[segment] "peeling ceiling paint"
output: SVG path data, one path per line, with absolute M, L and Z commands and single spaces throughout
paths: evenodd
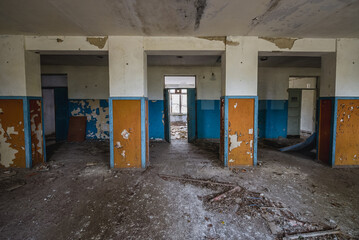
M 296 38 L 313 37 L 333 38 L 338 37 L 359 37 L 359 0 L 319 0 L 311 1 L 283 0 L 255 0 L 249 1 L 227 0 L 180 0 L 174 1 L 152 0 L 145 1 L 131 0 L 120 0 L 116 1 L 108 0 L 101 1 L 95 0 L 40 0 L 34 1 L 20 0 L 16 1 L 10 0 L 1 0 L 0 5 L 0 34 L 48 35 L 50 36 L 63 35 L 85 36 L 131 35 L 164 36 L 229 36 L 238 35 L 243 36 L 288 37 Z
M 259 37 L 262 39 L 266 40 L 275 44 L 278 48 L 283 49 L 287 49 L 285 48 L 291 49 L 293 46 L 296 40 L 298 40 L 299 39 L 289 38 L 277 38 L 263 37 Z

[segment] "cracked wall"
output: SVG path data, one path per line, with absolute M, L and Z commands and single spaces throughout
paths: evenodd
M 0 102 L 0 167 L 19 167 L 24 168 L 26 167 L 25 148 L 24 120 L 23 113 L 23 100 L 19 99 L 2 99 Z
M 86 138 L 91 139 L 109 139 L 109 113 L 108 100 L 102 99 L 87 99 L 77 100 L 71 99 L 73 100 L 69 100 L 69 110 L 70 116 L 87 116 L 86 134 Z
M 359 165 L 359 137 L 358 139 L 359 131 L 359 100 L 347 100 L 339 99 L 337 106 L 337 115 L 336 140 L 335 165 Z

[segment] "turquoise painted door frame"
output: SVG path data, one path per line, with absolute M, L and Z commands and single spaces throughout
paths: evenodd
M 63 141 L 67 140 L 68 126 L 68 119 L 69 121 L 68 112 L 68 91 L 67 87 L 56 87 L 55 89 L 54 87 L 55 117 L 55 129 L 56 141 Z
M 166 141 L 170 143 L 171 141 L 170 120 L 170 108 L 169 103 L 170 105 L 169 96 L 169 89 L 164 89 L 164 136 Z
M 188 88 L 187 91 L 187 120 L 188 138 L 188 142 L 190 142 L 190 143 L 195 141 L 197 137 L 197 125 L 196 106 L 196 89 L 194 88 Z

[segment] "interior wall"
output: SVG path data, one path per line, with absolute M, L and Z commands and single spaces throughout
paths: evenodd
M 67 80 L 69 103 L 68 101 L 69 116 L 87 116 L 86 138 L 91 139 L 109 139 L 109 110 L 108 106 L 109 90 L 109 71 L 108 66 L 75 66 L 53 65 L 41 65 L 42 74 L 67 74 Z
M 52 89 L 43 89 L 42 92 L 44 112 L 44 125 L 45 135 L 48 135 L 55 134 L 55 111 L 54 94 L 54 90 Z
M 314 133 L 315 131 L 315 126 L 316 106 L 316 97 L 315 90 L 302 90 L 301 114 L 301 117 L 300 130 L 307 133 Z
M 220 108 L 221 86 L 221 66 L 149 66 L 147 70 L 149 107 L 149 135 L 151 139 L 164 139 L 164 106 L 163 100 L 164 78 L 165 75 L 196 75 L 197 100 L 197 132 L 198 138 L 219 138 L 220 124 Z M 212 72 L 215 74 L 215 81 L 211 80 Z
M 291 76 L 302 77 L 310 76 L 319 77 L 321 72 L 321 68 L 278 68 L 260 67 L 258 70 L 258 87 L 259 109 L 258 123 L 259 131 L 259 137 L 266 138 L 270 138 L 287 137 L 288 104 L 288 94 L 287 90 L 289 87 L 289 79 Z

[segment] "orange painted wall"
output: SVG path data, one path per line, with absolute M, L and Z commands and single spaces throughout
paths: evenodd
M 114 152 L 114 168 L 141 168 L 141 100 L 113 100 L 113 130 Z
M 228 166 L 231 167 L 243 165 L 253 165 L 254 147 L 254 123 L 255 99 L 228 99 Z
M 2 167 L 19 167 L 24 168 L 26 167 L 25 146 L 24 124 L 23 105 L 23 100 L 13 99 L 0 99 L 0 140 L 2 143 L 1 150 L 0 155 L 1 153 L 0 165 Z
M 327 164 L 331 164 L 331 144 L 332 138 L 331 140 L 332 112 L 332 100 L 330 99 L 324 99 L 320 100 L 320 106 L 319 127 L 319 133 L 318 152 L 318 156 L 319 160 Z
M 32 160 L 32 166 L 36 166 L 34 165 L 44 162 L 44 158 L 43 153 L 44 153 L 43 144 L 42 120 L 42 118 L 41 100 L 37 99 L 30 99 L 29 102 L 30 113 L 31 135 Z
M 336 137 L 335 160 L 335 165 L 359 165 L 359 100 L 343 100 L 339 99 L 337 107 L 337 118 Z

